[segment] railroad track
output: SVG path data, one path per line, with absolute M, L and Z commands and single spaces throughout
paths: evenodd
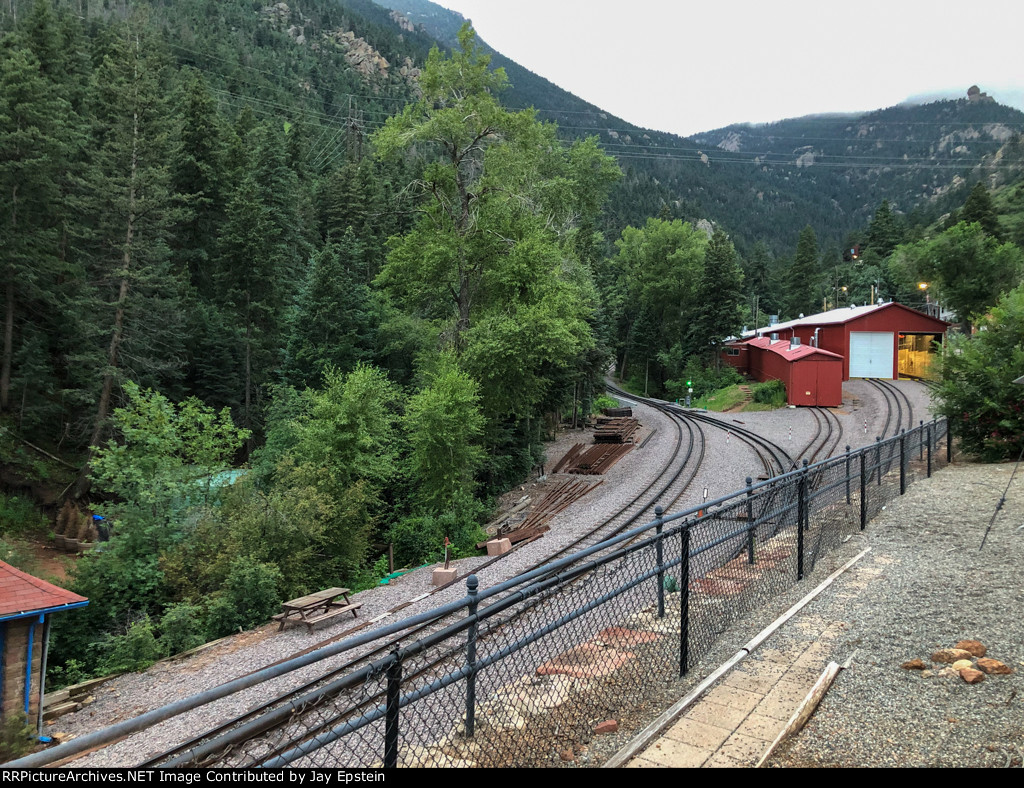
M 769 477 L 796 467 L 796 463 L 783 448 L 753 432 L 704 415 L 686 411 L 668 403 L 645 401 L 669 416 L 675 431 L 675 445 L 671 460 L 649 485 L 616 513 L 585 533 L 534 563 L 534 569 L 567 554 L 593 546 L 625 530 L 642 518 L 653 518 L 653 508 L 659 505 L 668 510 L 681 498 L 696 477 L 705 454 L 705 435 L 703 425 L 727 431 L 748 444 L 760 459 Z M 255 738 L 291 724 L 296 715 L 330 697 L 330 685 L 354 670 L 412 640 L 426 636 L 447 622 L 432 619 L 373 644 L 371 648 L 302 684 L 261 703 L 140 764 L 144 767 L 218 764 L 218 758 L 237 743 L 240 728 L 245 728 L 245 737 Z M 497 624 L 492 632 L 542 614 L 546 599 L 538 598 Z M 405 677 L 409 680 L 432 673 L 446 664 L 460 648 L 438 654 Z M 318 727 L 304 729 L 261 755 L 261 762 L 316 734 Z M 380 702 L 379 694 L 372 694 L 361 702 L 342 711 L 347 718 Z M 352 634 L 349 630 L 306 650 L 310 651 Z M 474 573 L 494 563 L 495 559 L 476 567 Z M 362 626 L 375 624 L 379 618 Z
M 884 438 L 898 435 L 902 429 L 910 429 L 914 426 L 913 415 L 913 407 L 907 394 L 900 388 L 890 381 L 881 379 L 868 379 L 869 383 L 881 394 L 886 405 L 886 419 L 880 437 Z M 892 428 L 891 436 L 888 431 Z
M 626 530 L 643 518 L 653 519 L 656 505 L 667 510 L 683 496 L 696 477 L 705 455 L 704 433 L 699 423 L 683 417 L 661 404 L 649 404 L 669 417 L 675 430 L 675 444 L 671 458 L 655 479 L 614 514 L 552 553 L 547 553 L 522 573 L 529 572 L 557 559 L 600 543 Z M 401 644 L 426 635 L 438 628 L 438 621 L 426 622 L 376 644 L 370 649 L 307 682 L 260 704 L 140 764 L 142 768 L 183 766 L 196 763 L 203 753 L 214 754 L 228 745 L 234 731 L 246 725 L 249 734 L 257 735 L 280 724 L 270 719 L 262 731 L 259 719 L 273 716 L 274 710 L 293 706 L 302 707 L 306 696 L 314 697 L 333 681 L 373 659 L 389 653 Z M 441 591 L 494 564 L 504 556 L 492 558 L 448 584 L 416 599 L 417 602 Z M 450 657 L 445 653 L 406 677 L 410 680 L 434 670 Z M 349 629 L 300 653 L 306 653 L 351 635 L 355 630 Z M 377 701 L 372 697 L 349 711 L 353 713 Z M 531 605 L 515 614 L 520 616 L 537 606 Z M 397 607 L 394 612 L 404 608 L 406 604 Z M 521 549 L 529 541 L 516 546 Z
M 826 408 L 818 407 L 811 407 L 810 411 L 815 420 L 816 430 L 815 434 L 797 457 L 808 459 L 809 464 L 813 464 L 819 459 L 827 459 L 834 455 L 842 440 L 843 434 L 843 428 L 841 422 L 837 416 Z

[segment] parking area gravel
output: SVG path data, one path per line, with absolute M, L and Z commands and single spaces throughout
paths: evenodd
M 807 608 L 807 614 L 844 624 L 844 635 L 834 646 L 832 658 L 840 662 L 852 657 L 851 666 L 840 674 L 806 727 L 768 762 L 771 767 L 837 766 L 886 767 L 1020 767 L 1024 756 L 1024 588 L 1024 473 L 1018 473 L 1008 488 L 1014 465 L 956 465 L 914 485 L 846 547 L 848 551 L 872 547 L 863 566 L 880 570 L 874 579 L 857 590 L 839 583 Z M 1014 669 L 1011 675 L 989 675 L 979 684 L 968 684 L 944 663 L 932 663 L 932 654 L 964 640 L 981 641 L 990 657 Z M 981 544 L 1005 489 L 1007 498 L 982 549 Z M 919 658 L 927 670 L 900 667 Z

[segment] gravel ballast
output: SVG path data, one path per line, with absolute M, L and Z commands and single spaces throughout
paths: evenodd
M 98 690 L 95 704 L 55 722 L 49 731 L 80 735 L 176 700 L 284 658 L 344 631 L 352 624 L 341 623 L 309 635 L 297 628 L 279 634 L 268 629 L 238 636 L 198 656 L 182 661 L 158 665 L 145 673 L 121 676 Z M 657 430 L 645 447 L 630 453 L 606 475 L 604 484 L 552 520 L 550 533 L 485 569 L 481 575 L 482 588 L 519 574 L 633 498 L 652 479 L 673 452 L 675 429 L 665 415 L 639 405 L 637 411 L 647 430 Z M 134 765 L 145 758 L 249 708 L 253 704 L 327 669 L 325 663 L 186 714 L 78 761 L 74 765 Z M 702 488 L 708 485 L 711 498 L 739 489 L 746 475 L 756 475 L 758 463 L 750 449 L 734 437 L 726 441 L 724 432 L 706 427 L 708 446 L 706 465 L 686 496 L 670 509 L 674 511 L 699 504 Z M 871 442 L 884 421 L 882 397 L 864 380 L 846 383 L 843 408 L 837 410 L 853 447 Z M 722 415 L 718 418 L 737 420 L 785 446 L 791 429 L 794 456 L 812 439 L 815 421 L 808 411 L 788 409 L 772 412 Z M 360 593 L 360 622 L 378 617 L 396 605 L 430 591 L 430 567 L 405 575 L 393 586 Z M 460 584 L 411 605 L 382 624 L 462 597 L 464 586 Z M 915 400 L 915 422 L 918 408 L 924 417 L 928 390 L 916 383 L 899 382 Z M 472 570 L 486 559 L 472 558 L 457 562 L 460 573 Z M 856 428 L 867 417 L 870 428 L 864 441 L 856 440 Z

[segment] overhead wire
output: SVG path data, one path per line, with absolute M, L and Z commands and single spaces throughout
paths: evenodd
M 789 157 L 793 152 L 744 150 L 732 152 L 716 148 L 645 144 L 601 141 L 602 148 L 617 158 L 654 161 L 704 161 L 702 154 L 715 163 L 741 163 L 763 166 L 827 167 L 872 169 L 883 168 L 915 168 L 914 162 L 927 162 L 932 169 L 961 169 L 978 160 L 974 157 L 962 157 L 952 161 L 937 162 L 930 156 L 835 154 L 812 151 L 815 159 L 811 164 L 791 160 L 779 161 L 768 157 Z M 308 119 L 324 126 L 316 140 L 310 146 L 306 156 L 315 168 L 335 161 L 340 145 L 337 140 L 350 128 L 339 120 L 342 108 L 332 115 L 303 106 L 293 106 L 262 98 L 243 96 L 226 89 L 211 87 L 211 91 Z M 842 117 L 800 118 L 801 122 L 847 122 L 851 125 L 892 126 L 938 125 L 951 126 L 976 126 L 973 121 L 902 121 L 865 118 L 861 116 L 847 119 Z M 855 137 L 833 137 L 815 138 L 769 134 L 770 127 L 787 121 L 778 121 L 768 124 L 736 124 L 740 132 L 746 127 L 778 139 L 861 142 L 908 142 L 904 140 Z M 566 133 L 589 131 L 634 135 L 651 133 L 673 137 L 678 136 L 671 133 L 637 127 L 580 126 L 559 124 L 559 130 Z M 248 70 L 280 80 L 282 76 L 251 65 L 239 63 L 172 42 L 166 42 L 173 48 L 225 63 L 234 68 Z M 553 108 L 524 108 L 506 107 L 511 111 L 533 110 L 538 113 L 561 115 L 570 114 L 609 117 L 603 110 L 565 110 Z M 385 124 L 372 119 L 390 117 L 390 113 L 362 106 L 363 128 L 378 129 Z M 376 102 L 408 103 L 404 98 L 352 93 L 339 93 L 336 98 L 364 99 Z M 999 140 L 969 140 L 970 144 L 1001 145 Z M 989 164 L 996 169 L 1016 166 L 1009 162 Z M 328 142 L 320 146 L 320 141 L 333 129 L 337 129 Z M 296 89 L 296 85 L 285 86 L 278 82 L 279 86 L 291 91 Z M 678 137 L 681 141 L 694 142 L 693 137 Z M 645 153 L 652 150 L 666 150 L 672 153 Z M 730 152 L 758 159 L 729 156 Z

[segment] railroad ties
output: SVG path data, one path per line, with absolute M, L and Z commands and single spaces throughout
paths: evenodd
M 588 447 L 581 443 L 573 445 L 551 470 L 552 475 L 560 473 L 589 476 L 601 475 L 608 470 L 634 447 L 634 437 L 640 425 L 629 408 L 605 409 L 605 415 L 598 418 L 593 445 Z M 532 507 L 529 499 L 523 500 L 510 511 L 486 527 L 487 534 L 493 539 L 507 538 L 514 545 L 538 538 L 550 529 L 548 522 L 557 514 L 601 484 L 601 480 L 569 479 L 555 483 Z M 482 549 L 488 542 L 481 542 L 477 546 Z
M 601 484 L 603 480 L 596 481 L 579 479 L 567 479 L 556 484 L 544 494 L 521 520 L 513 516 L 500 521 L 493 538 L 508 538 L 513 545 L 539 537 L 551 528 L 546 524 L 557 514 Z M 487 545 L 487 541 L 478 543 L 477 547 L 483 549 Z
M 637 419 L 616 412 L 598 419 L 597 426 L 594 435 L 594 445 L 588 448 L 583 444 L 575 444 L 559 461 L 552 469 L 552 473 L 565 473 L 583 475 L 600 475 L 607 471 L 633 448 L 634 437 L 640 425 Z M 630 413 L 631 409 L 613 409 Z

